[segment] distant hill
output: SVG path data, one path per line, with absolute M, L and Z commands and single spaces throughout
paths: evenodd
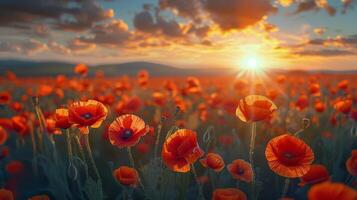
M 128 63 L 108 64 L 95 65 L 89 67 L 89 74 L 90 76 L 94 75 L 96 71 L 100 70 L 104 72 L 106 76 L 118 76 L 125 75 L 134 76 L 141 70 L 146 70 L 153 76 L 207 76 L 228 75 L 237 74 L 237 69 L 221 68 L 180 68 L 156 63 L 146 62 L 126 62 Z M 19 76 L 29 76 L 33 77 L 38 76 L 55 76 L 59 74 L 70 76 L 74 75 L 73 71 L 75 63 L 48 61 L 15 60 L 0 60 L 0 74 L 4 74 L 6 71 L 10 70 L 14 72 Z M 330 74 L 357 74 L 357 70 L 342 71 L 324 70 L 317 70 L 305 71 L 297 70 L 276 69 L 268 71 L 272 73 L 285 73 L 304 74 L 308 73 L 313 74 L 317 73 Z
M 219 75 L 230 74 L 234 73 L 234 69 L 208 69 L 194 68 L 184 69 L 156 63 L 146 62 L 127 62 L 129 63 L 110 64 L 106 64 L 91 66 L 89 66 L 89 75 L 94 75 L 96 71 L 100 70 L 104 72 L 108 76 L 114 76 L 127 75 L 132 76 L 136 75 L 138 71 L 143 70 L 147 70 L 151 75 L 156 76 L 177 76 L 198 75 L 202 75 L 213 76 L 219 74 Z M 73 63 L 59 62 L 45 61 L 39 62 L 35 61 L 13 60 L 0 60 L 0 74 L 4 74 L 8 70 L 15 72 L 19 76 L 54 76 L 60 74 L 70 75 L 68 76 L 74 75 L 73 72 L 74 66 L 77 64 Z

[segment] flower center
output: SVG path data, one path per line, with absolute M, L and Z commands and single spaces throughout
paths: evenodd
M 241 175 L 244 174 L 244 170 L 242 168 L 238 167 L 237 172 L 240 176 Z
M 294 155 L 290 153 L 284 153 L 283 156 L 287 159 L 293 159 Z
M 93 117 L 91 113 L 84 113 L 86 114 L 82 114 L 81 117 L 88 120 L 89 119 L 91 119 Z
M 123 131 L 121 135 L 121 139 L 126 140 L 130 138 L 133 134 L 132 130 L 128 129 L 127 129 Z

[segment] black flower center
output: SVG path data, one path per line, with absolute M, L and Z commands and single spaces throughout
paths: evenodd
M 81 117 L 88 120 L 89 119 L 91 119 L 93 117 L 91 113 L 84 113 L 86 114 L 82 114 Z
M 244 170 L 242 168 L 238 167 L 237 172 L 240 176 L 241 175 L 244 174 Z
M 126 140 L 128 139 L 133 135 L 133 131 L 130 129 L 125 129 L 121 134 L 121 139 Z
M 287 159 L 293 159 L 294 155 L 290 153 L 284 153 L 283 156 Z

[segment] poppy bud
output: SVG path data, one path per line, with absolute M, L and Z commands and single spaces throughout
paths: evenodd
M 303 118 L 302 120 L 301 127 L 302 129 L 306 129 L 309 128 L 310 124 L 310 119 L 306 118 Z

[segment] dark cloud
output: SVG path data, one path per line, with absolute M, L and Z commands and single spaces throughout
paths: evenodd
M 89 29 L 94 23 L 113 17 L 113 10 L 104 10 L 93 0 L 85 0 L 81 1 L 77 0 L 37 0 L 33 1 L 25 0 L 0 0 L 0 26 L 15 27 L 17 26 L 30 27 L 39 22 L 46 22 L 56 29 L 77 31 Z
M 336 12 L 336 9 L 330 5 L 329 4 L 327 0 L 309 0 L 305 1 L 302 1 L 297 4 L 297 7 L 295 12 L 293 13 L 296 14 L 301 14 L 299 13 L 315 10 L 324 9 L 330 16 L 334 16 Z
M 334 38 L 320 39 L 322 38 L 312 39 L 307 42 L 307 44 L 314 45 L 322 45 L 326 46 L 331 45 L 344 46 L 348 46 L 357 47 L 357 34 L 353 35 L 347 36 L 344 37 L 340 36 L 338 36 Z
M 158 33 L 168 37 L 179 37 L 183 36 L 183 30 L 180 26 L 178 22 L 174 20 L 167 20 L 161 16 L 157 13 L 154 18 L 154 16 L 149 12 L 150 11 L 144 10 L 135 15 L 134 20 L 134 26 L 137 30 L 148 33 L 155 34 L 153 33 Z
M 200 0 L 159 0 L 159 5 L 160 9 L 171 9 L 175 11 L 178 15 L 183 17 L 187 17 L 194 20 L 195 21 L 200 21 L 201 19 L 201 4 Z
M 356 55 L 356 53 L 352 51 L 336 49 L 324 49 L 320 50 L 306 50 L 294 52 L 295 55 L 306 56 L 311 56 L 326 57 L 343 56 Z
M 203 0 L 203 6 L 213 21 L 218 24 L 221 29 L 225 31 L 234 30 L 240 30 L 248 27 L 255 24 L 260 21 L 261 21 L 263 17 L 269 14 L 276 12 L 278 10 L 270 4 L 272 3 L 268 0 Z
M 92 37 L 81 37 L 80 39 L 82 42 L 102 45 L 115 46 L 120 46 L 122 45 L 129 40 L 132 34 L 133 33 L 129 32 L 127 24 L 124 21 L 120 20 L 112 20 L 111 22 L 104 24 L 100 24 L 93 27 L 91 31 Z

